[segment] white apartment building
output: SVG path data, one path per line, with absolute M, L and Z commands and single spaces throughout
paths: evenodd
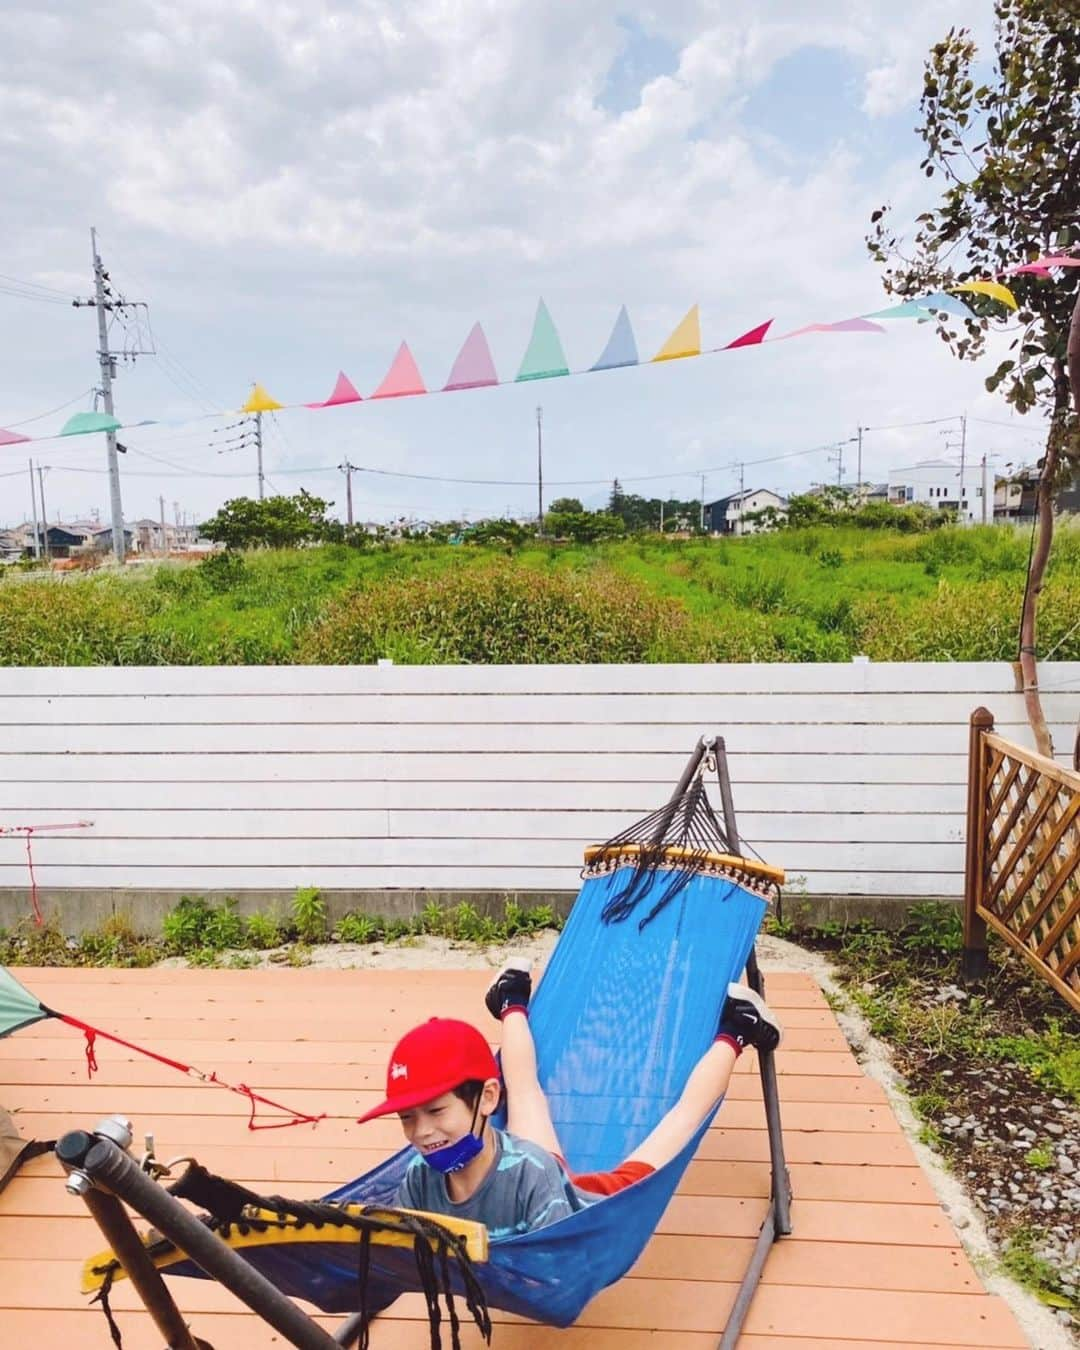
M 894 505 L 921 503 L 934 509 L 956 511 L 958 520 L 979 523 L 983 520 L 983 469 L 978 461 L 966 463 L 964 471 L 963 494 L 961 498 L 960 468 L 958 462 L 940 458 L 922 460 L 912 465 L 891 469 L 888 476 L 888 501 Z M 987 503 L 987 521 L 992 524 L 993 516 L 992 503 Z

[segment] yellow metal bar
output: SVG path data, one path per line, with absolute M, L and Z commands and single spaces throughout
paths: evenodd
M 227 1238 L 218 1236 L 233 1250 L 306 1243 L 314 1248 L 323 1244 L 357 1244 L 360 1238 L 360 1229 L 347 1225 L 333 1226 L 327 1223 L 319 1225 L 282 1218 L 272 1211 L 253 1211 L 244 1217 L 269 1225 L 263 1230 L 250 1229 L 242 1234 L 234 1224 Z M 484 1225 L 464 1220 L 452 1220 L 445 1215 L 373 1206 L 346 1205 L 340 1207 L 346 1215 L 391 1219 L 400 1214 L 413 1214 L 439 1224 L 464 1241 L 467 1255 L 472 1262 L 481 1263 L 488 1259 L 488 1231 Z M 104 1283 L 103 1271 L 117 1259 L 110 1249 L 88 1258 L 82 1269 L 81 1292 L 95 1293 Z M 373 1230 L 370 1239 L 374 1245 L 412 1248 L 415 1237 L 410 1233 Z M 151 1255 L 155 1268 L 168 1272 L 169 1267 L 189 1260 L 184 1253 L 170 1244 L 169 1250 Z M 140 1234 L 143 1243 L 149 1248 L 161 1238 Z M 126 1278 L 121 1266 L 115 1271 L 114 1280 Z

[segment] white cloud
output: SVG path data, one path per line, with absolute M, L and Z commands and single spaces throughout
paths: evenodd
M 861 243 L 869 210 L 885 196 L 916 200 L 921 188 L 914 137 L 874 163 L 852 144 L 829 146 L 811 163 L 766 159 L 743 115 L 745 98 L 784 59 L 811 45 L 843 49 L 861 77 L 851 117 L 881 118 L 913 105 L 923 52 L 950 23 L 973 14 L 985 27 L 990 0 L 914 0 L 900 11 L 877 0 L 672 1 L 662 7 L 631 6 L 637 24 L 678 48 L 678 69 L 644 82 L 638 106 L 616 116 L 597 102 L 626 37 L 616 0 L 549 6 L 534 0 L 423 0 L 409 5 L 329 0 L 60 6 L 8 6 L 0 16 L 0 38 L 12 56 L 0 95 L 0 166 L 19 191 L 8 200 L 8 271 L 51 283 L 83 273 L 86 224 L 98 223 L 117 284 L 152 301 L 156 326 L 216 401 L 237 401 L 256 374 L 286 401 L 320 398 L 342 365 L 364 389 L 381 379 L 398 339 L 408 337 L 431 384 L 439 384 L 473 318 L 483 317 L 501 373 L 513 375 L 538 293 L 549 299 L 575 366 L 595 360 L 619 303 L 629 303 L 644 356 L 652 353 L 691 302 L 701 300 L 708 344 L 717 345 L 773 313 L 785 327 L 874 307 L 881 289 Z M 276 464 L 334 463 L 344 448 L 382 466 L 478 477 L 518 477 L 535 396 L 548 406 L 552 456 L 565 454 L 576 475 L 646 472 L 698 441 L 703 462 L 828 438 L 860 418 L 914 416 L 978 398 L 978 373 L 951 363 L 924 332 L 875 341 L 822 340 L 621 375 L 324 414 L 284 414 Z M 94 370 L 90 317 L 10 302 L 1 422 L 39 411 L 89 383 Z M 190 405 L 149 361 L 117 388 L 126 416 L 179 415 Z M 456 509 L 458 490 L 385 483 L 370 487 L 376 500 Z M 172 479 L 202 511 L 244 483 Z M 143 512 L 159 487 L 127 466 L 129 499 Z M 179 441 L 188 462 L 220 472 L 235 462 L 199 448 Z M 53 495 L 82 503 L 93 480 L 56 476 Z M 509 492 L 459 489 L 478 508 Z M 803 471 L 798 462 L 768 471 L 783 486 Z

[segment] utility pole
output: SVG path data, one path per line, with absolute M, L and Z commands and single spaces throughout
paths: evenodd
M 262 413 L 257 411 L 254 415 L 255 421 L 255 440 L 257 453 L 258 495 L 260 501 L 264 499 L 264 477 L 262 452 L 263 448 L 262 435 Z
M 856 507 L 863 505 L 862 479 L 862 470 L 863 428 L 860 424 L 857 429 L 857 469 L 856 492 Z
M 114 295 L 97 249 L 96 230 L 92 227 L 91 234 L 94 281 L 94 297 L 90 299 L 77 299 L 72 302 L 75 307 L 94 307 L 97 312 L 101 393 L 106 414 L 114 417 L 112 381 L 116 373 L 116 356 L 132 361 L 139 355 L 154 354 L 155 350 L 147 322 L 145 335 L 138 310 L 147 310 L 145 302 L 129 302 L 119 295 Z M 106 432 L 113 550 L 118 562 L 123 563 L 125 555 L 125 542 L 118 460 L 118 447 L 115 432 Z M 115 352 L 110 349 L 107 312 L 125 315 L 134 321 L 134 337 L 128 332 L 123 351 Z
M 34 478 L 34 467 L 32 459 L 28 460 L 30 478 L 33 527 L 33 545 L 35 558 L 41 558 L 41 541 L 38 530 L 37 499 Z
M 39 498 L 41 505 L 44 553 L 46 559 L 50 558 L 50 551 L 48 537 L 47 513 L 44 490 L 44 480 L 43 476 L 45 469 L 40 463 L 36 466 L 39 486 Z
M 660 504 L 660 514 L 659 531 L 662 535 L 664 532 L 664 502 L 661 497 Z
M 745 465 L 741 461 L 738 466 L 739 476 L 739 490 L 741 496 L 744 493 L 745 489 Z
M 537 405 L 536 412 L 537 434 L 537 474 L 538 496 L 538 537 L 543 537 L 544 529 L 543 484 L 542 457 L 542 407 Z
M 966 507 L 965 480 L 966 434 L 966 413 L 960 417 L 961 428 L 960 471 L 960 492 L 959 496 L 960 516 L 960 524 L 966 526 L 969 522 L 969 514 Z
M 988 459 L 985 452 L 982 457 L 981 465 L 982 469 L 982 525 L 988 524 Z
M 165 518 L 165 504 L 163 495 L 159 493 L 159 513 L 161 537 L 161 546 L 163 554 L 168 554 Z
M 700 477 L 700 529 L 703 534 L 705 530 L 705 475 L 703 472 Z
M 338 465 L 338 469 L 346 475 L 347 491 L 347 524 L 351 527 L 354 523 L 352 490 L 351 483 L 351 473 L 357 469 L 346 458 L 346 461 Z

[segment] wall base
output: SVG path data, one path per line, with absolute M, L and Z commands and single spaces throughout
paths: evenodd
M 331 927 L 349 911 L 387 918 L 409 919 L 419 915 L 431 902 L 447 908 L 466 901 L 482 915 L 500 919 L 509 900 L 525 908 L 548 904 L 561 916 L 568 914 L 577 891 L 454 891 L 429 889 L 327 890 L 322 891 Z M 160 936 L 165 915 L 190 891 L 163 889 L 75 888 L 39 890 L 38 899 L 47 923 L 55 923 L 65 935 L 78 936 L 96 930 L 113 917 L 124 916 L 139 936 Z M 960 907 L 956 897 L 859 896 L 855 895 L 801 895 L 784 897 L 783 920 L 797 929 L 831 923 L 848 924 L 866 920 L 883 927 L 900 927 L 912 905 L 938 902 Z M 235 897 L 239 914 L 261 912 L 290 919 L 294 890 L 268 889 L 258 890 L 198 892 L 199 896 L 214 904 Z M 19 924 L 32 923 L 30 891 L 23 888 L 0 888 L 0 928 L 10 930 Z

